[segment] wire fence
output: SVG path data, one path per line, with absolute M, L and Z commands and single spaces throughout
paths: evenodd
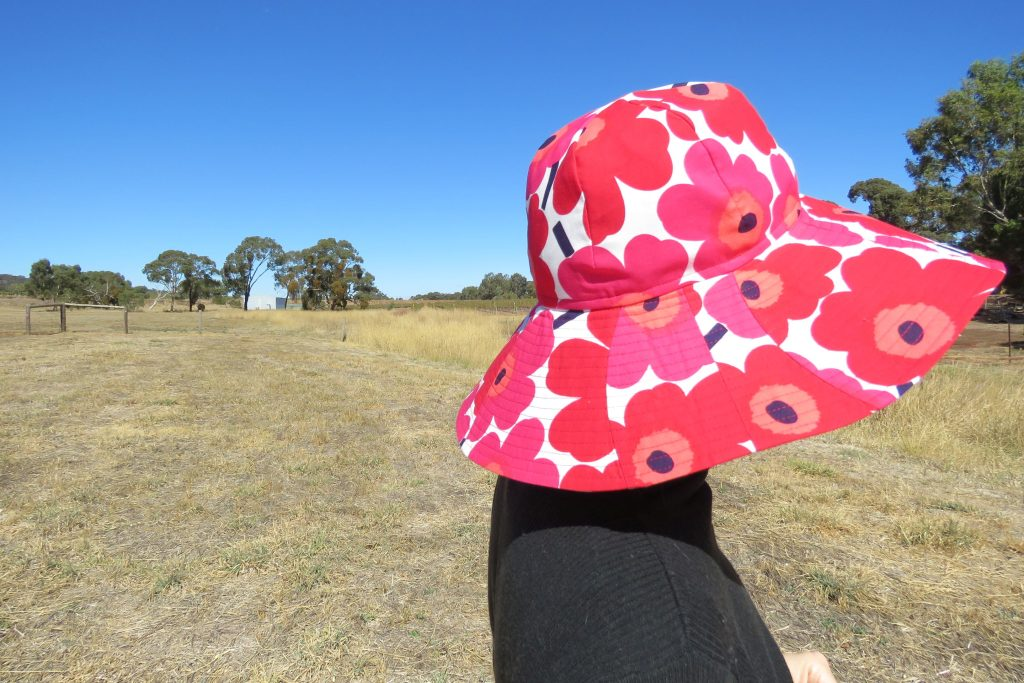
M 111 332 L 116 331 L 127 332 L 127 313 L 123 307 L 86 305 L 62 303 L 50 304 L 37 302 L 25 303 L 9 300 L 0 300 L 0 336 L 27 335 L 50 335 L 68 331 L 79 332 Z

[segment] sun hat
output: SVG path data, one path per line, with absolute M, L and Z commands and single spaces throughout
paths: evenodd
M 614 490 L 653 485 L 765 449 L 848 425 L 891 403 L 913 386 L 944 354 L 1006 272 L 1003 264 L 935 242 L 831 203 L 799 194 L 794 166 L 742 92 L 726 83 L 691 82 L 630 93 L 569 123 L 547 139 L 534 156 L 527 178 L 528 250 L 538 301 L 459 409 L 455 427 L 461 448 L 471 460 L 501 475 L 526 483 L 583 491 Z

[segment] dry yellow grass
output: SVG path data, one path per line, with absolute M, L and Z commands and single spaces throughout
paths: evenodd
M 844 430 L 843 437 L 866 448 L 893 450 L 919 457 L 942 466 L 967 472 L 1020 473 L 1024 461 L 1024 365 L 974 364 L 959 362 L 939 364 L 909 396 L 864 421 Z
M 341 312 L 262 311 L 244 312 L 236 310 L 217 312 L 229 320 L 245 319 L 249 324 L 261 324 L 278 331 L 321 334 L 372 349 L 454 364 L 469 368 L 482 368 L 492 360 L 517 327 L 522 316 L 476 310 L 461 310 L 427 307 L 386 310 L 356 310 Z
M 91 313 L 72 317 L 69 335 L 8 335 L 0 340 L 0 680 L 91 680 L 106 679 L 457 681 L 490 679 L 485 589 L 485 556 L 491 477 L 459 456 L 449 426 L 458 403 L 519 320 L 517 316 L 429 310 L 245 313 L 207 310 L 200 335 L 196 313 L 133 313 L 130 336 Z M 1020 439 L 1020 366 L 944 365 L 901 402 L 867 423 L 722 466 L 713 471 L 720 537 L 783 647 L 823 649 L 844 681 L 1011 681 L 1024 679 L 1024 520 Z M 0 329 L 23 321 L 23 303 L 0 301 Z

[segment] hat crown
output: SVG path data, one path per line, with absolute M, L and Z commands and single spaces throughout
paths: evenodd
M 687 83 L 630 93 L 569 123 L 545 141 L 530 164 L 527 186 L 530 261 L 540 303 L 551 307 L 589 309 L 628 304 L 658 296 L 681 285 L 721 275 L 754 258 L 796 221 L 800 203 L 793 165 L 741 91 L 722 83 Z

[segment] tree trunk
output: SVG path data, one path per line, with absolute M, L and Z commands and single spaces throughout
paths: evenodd
M 248 303 L 250 296 L 250 291 L 247 287 L 243 294 L 243 311 L 248 311 Z

